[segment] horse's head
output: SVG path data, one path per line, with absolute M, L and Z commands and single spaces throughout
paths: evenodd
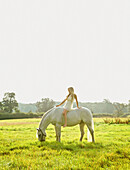
M 43 141 L 45 141 L 46 135 L 45 131 L 44 133 L 40 128 L 37 128 L 37 134 L 38 140 L 42 142 Z

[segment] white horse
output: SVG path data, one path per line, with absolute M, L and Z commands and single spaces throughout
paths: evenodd
M 74 126 L 78 124 L 79 124 L 81 133 L 80 141 L 82 141 L 84 134 L 84 125 L 86 124 L 89 130 L 88 131 L 88 137 L 87 135 L 88 140 L 94 142 L 94 127 L 92 115 L 91 111 L 87 108 L 82 107 L 82 108 L 79 109 L 75 108 L 68 112 L 67 115 L 67 126 Z M 59 141 L 60 143 L 61 130 L 61 126 L 65 125 L 64 124 L 63 109 L 64 108 L 59 107 L 55 107 L 51 109 L 44 114 L 37 130 L 37 136 L 39 141 L 45 141 L 46 136 L 46 132 L 45 131 L 47 127 L 50 123 L 54 125 L 55 126 L 56 136 L 56 141 Z M 91 132 L 91 138 L 92 136 L 91 140 L 89 136 L 90 135 Z M 89 132 L 90 130 L 90 133 Z

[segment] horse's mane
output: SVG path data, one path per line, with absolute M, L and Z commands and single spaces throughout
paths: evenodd
M 54 107 L 52 108 L 46 112 L 45 113 L 43 116 L 44 119 L 49 113 L 51 111 L 55 108 Z
M 40 123 L 41 125 L 42 122 L 48 115 L 54 108 L 55 107 L 52 108 L 46 112 L 45 113 L 42 117 L 42 119 Z

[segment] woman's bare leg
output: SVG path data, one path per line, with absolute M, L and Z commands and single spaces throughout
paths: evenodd
M 67 115 L 66 115 L 68 111 L 65 109 L 64 109 L 63 113 L 65 121 L 65 123 L 63 127 L 66 127 L 67 125 Z

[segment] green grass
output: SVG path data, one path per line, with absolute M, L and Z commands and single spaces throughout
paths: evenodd
M 126 124 L 105 124 L 102 118 L 94 118 L 95 126 L 95 137 L 96 143 L 87 143 L 86 133 L 83 140 L 84 141 L 79 142 L 80 135 L 79 126 L 68 128 L 62 128 L 61 143 L 55 141 L 55 133 L 53 125 L 49 125 L 46 131 L 47 135 L 45 142 L 39 142 L 36 137 L 36 129 L 41 119 L 31 119 L 9 120 L 1 120 L 0 123 L 0 169 L 4 169 L 8 170 L 13 169 L 19 170 L 28 169 L 34 169 L 38 170 L 45 169 L 86 169 L 94 169 L 119 170 L 123 169 L 124 170 L 130 169 L 130 125 Z M 88 130 L 85 128 L 85 132 Z

